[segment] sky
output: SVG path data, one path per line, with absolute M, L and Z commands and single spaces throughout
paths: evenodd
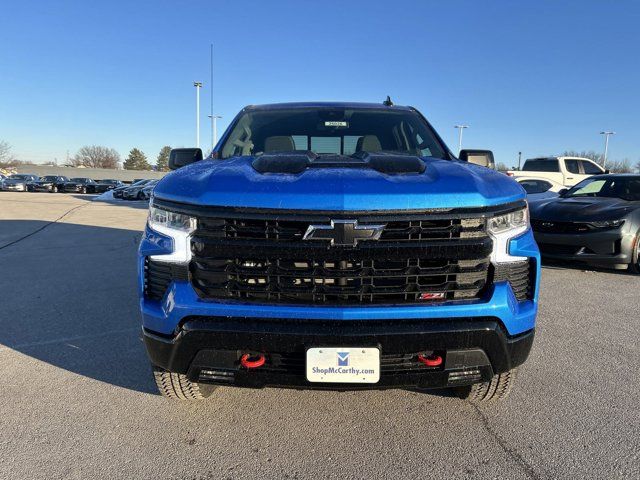
M 455 124 L 466 123 L 462 147 L 492 149 L 497 162 L 514 165 L 521 150 L 523 159 L 571 150 L 603 150 L 602 130 L 615 130 L 609 146 L 609 159 L 640 162 L 640 1 L 453 1 L 264 1 L 254 0 L 232 1 L 63 1 L 0 0 L 0 139 L 9 143 L 18 159 L 40 163 L 56 159 L 61 164 L 84 145 L 103 145 L 117 149 L 124 159 L 133 146 L 142 149 L 153 163 L 162 145 L 195 146 L 195 81 L 201 81 L 201 146 L 210 146 L 210 44 L 214 44 L 214 111 L 223 117 L 219 122 L 220 134 L 244 105 L 290 101 L 382 101 L 389 94 L 396 104 L 412 105 L 425 114 L 453 151 L 458 151 Z

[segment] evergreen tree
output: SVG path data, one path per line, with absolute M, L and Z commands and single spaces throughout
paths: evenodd
M 156 161 L 156 167 L 157 171 L 169 171 L 169 165 L 168 165 L 171 148 L 170 146 L 165 146 L 161 148 Z
M 129 153 L 129 154 L 123 165 L 125 170 L 151 170 L 151 166 L 147 161 L 145 154 L 140 150 L 134 147 Z

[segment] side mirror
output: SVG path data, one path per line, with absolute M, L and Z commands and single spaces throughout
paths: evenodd
M 201 160 L 203 159 L 203 151 L 199 148 L 179 148 L 171 150 L 169 158 L 169 167 L 172 171 L 182 167 Z
M 560 197 L 564 197 L 564 195 L 570 190 L 566 188 L 564 188 L 558 191 L 559 198 Z
M 495 164 L 494 157 L 492 151 L 488 150 L 466 149 L 462 149 L 459 154 L 459 158 L 460 160 L 490 168 L 495 169 Z
M 603 173 L 604 174 L 609 174 L 612 172 L 608 169 L 605 169 Z

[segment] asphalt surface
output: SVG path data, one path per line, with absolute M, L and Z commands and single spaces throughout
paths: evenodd
M 541 304 L 537 337 L 529 361 L 523 366 L 511 397 L 505 402 L 480 409 L 451 396 L 399 390 L 346 393 L 268 389 L 258 391 L 224 388 L 202 403 L 180 403 L 157 396 L 140 336 L 135 283 L 135 250 L 146 216 L 145 206 L 137 202 L 112 204 L 91 201 L 91 196 L 0 192 L 0 478 L 173 478 L 180 479 L 235 478 L 640 478 L 640 347 L 640 277 L 624 273 L 553 267 L 543 269 Z

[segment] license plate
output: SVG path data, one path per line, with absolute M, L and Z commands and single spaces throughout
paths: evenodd
M 375 348 L 349 347 L 309 348 L 306 354 L 306 377 L 309 382 L 336 383 L 378 383 L 380 376 L 380 350 Z

